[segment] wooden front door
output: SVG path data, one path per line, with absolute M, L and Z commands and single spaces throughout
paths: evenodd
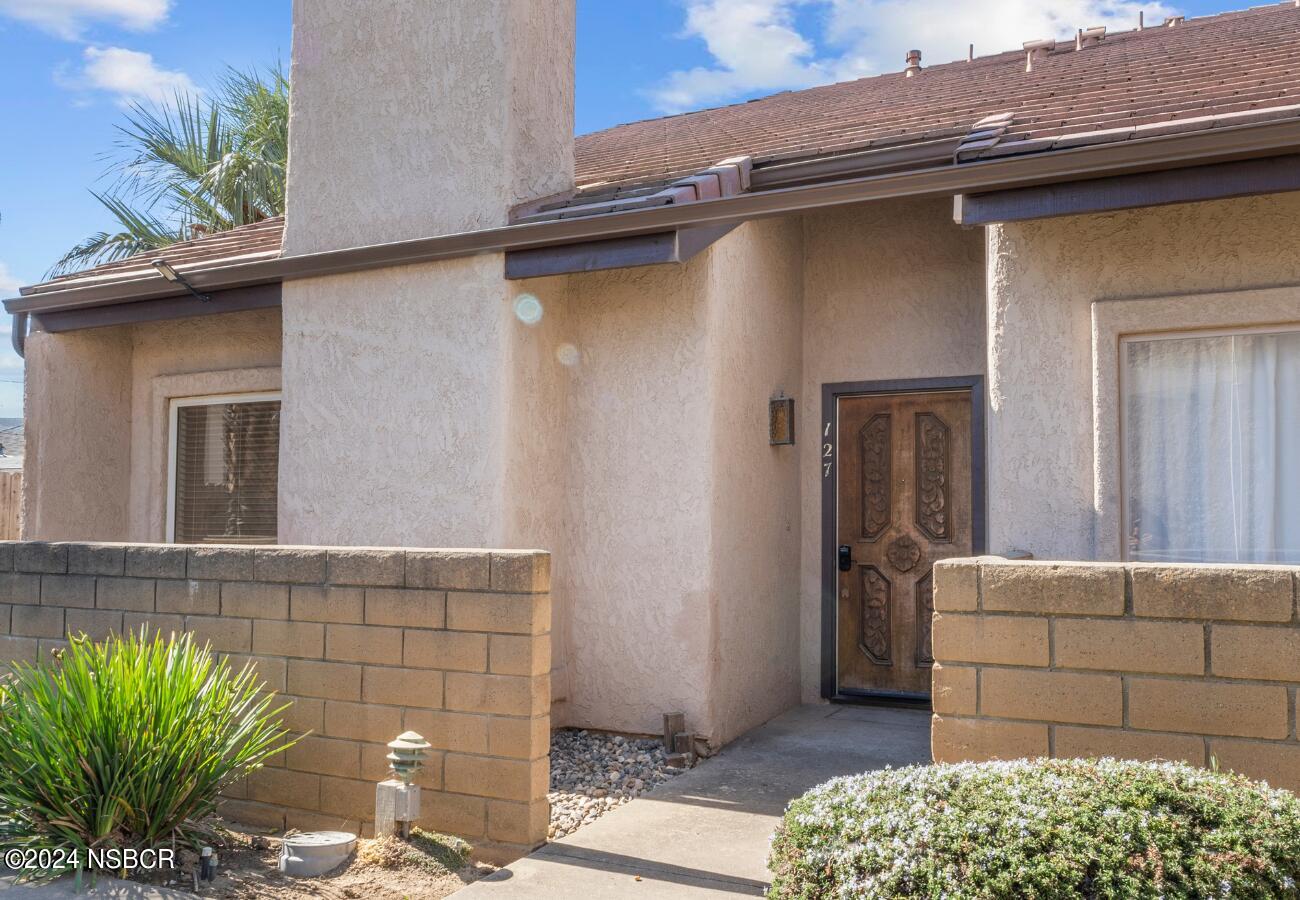
M 944 558 L 971 555 L 973 549 L 971 392 L 967 391 L 846 396 L 838 398 L 838 456 L 836 565 L 838 574 L 837 685 L 840 694 L 867 692 L 924 695 L 930 694 L 933 563 Z

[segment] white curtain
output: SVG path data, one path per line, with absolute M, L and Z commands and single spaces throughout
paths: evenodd
M 1125 341 L 1123 470 L 1128 550 L 1131 559 L 1218 562 L 1300 562 L 1300 331 Z

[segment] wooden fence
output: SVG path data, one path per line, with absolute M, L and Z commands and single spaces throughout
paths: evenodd
M 17 470 L 0 471 L 0 540 L 18 540 L 20 536 L 20 519 L 22 492 L 22 470 Z

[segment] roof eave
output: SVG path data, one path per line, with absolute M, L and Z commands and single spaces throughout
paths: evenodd
M 191 270 L 184 273 L 198 290 L 209 291 L 493 253 L 660 232 L 687 226 L 735 224 L 746 220 L 874 200 L 947 196 L 1275 155 L 1300 150 L 1300 117 L 1278 121 L 1217 127 L 1199 131 L 956 164 L 938 165 L 778 188 L 716 199 L 587 217 L 504 226 L 491 229 Z M 43 312 L 177 296 L 184 293 L 157 275 L 72 289 L 36 286 L 20 289 L 21 296 L 3 301 L 7 312 Z M 814 177 L 826 177 L 813 160 Z

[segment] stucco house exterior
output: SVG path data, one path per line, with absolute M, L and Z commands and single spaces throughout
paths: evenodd
M 1076 38 L 938 65 L 910 55 L 897 72 L 573 137 L 574 0 L 373 3 L 363 18 L 344 0 L 295 3 L 287 216 L 180 244 L 160 255 L 201 298 L 140 257 L 30 287 L 4 302 L 26 361 L 25 540 L 545 549 L 551 553 L 551 723 L 653 734 L 664 711 L 684 711 L 690 729 L 714 748 L 801 700 L 885 698 L 924 702 L 931 694 L 935 562 L 984 555 L 1095 562 L 1300 563 L 1300 67 L 1300 9 L 1294 1 L 1116 33 L 1081 26 Z

